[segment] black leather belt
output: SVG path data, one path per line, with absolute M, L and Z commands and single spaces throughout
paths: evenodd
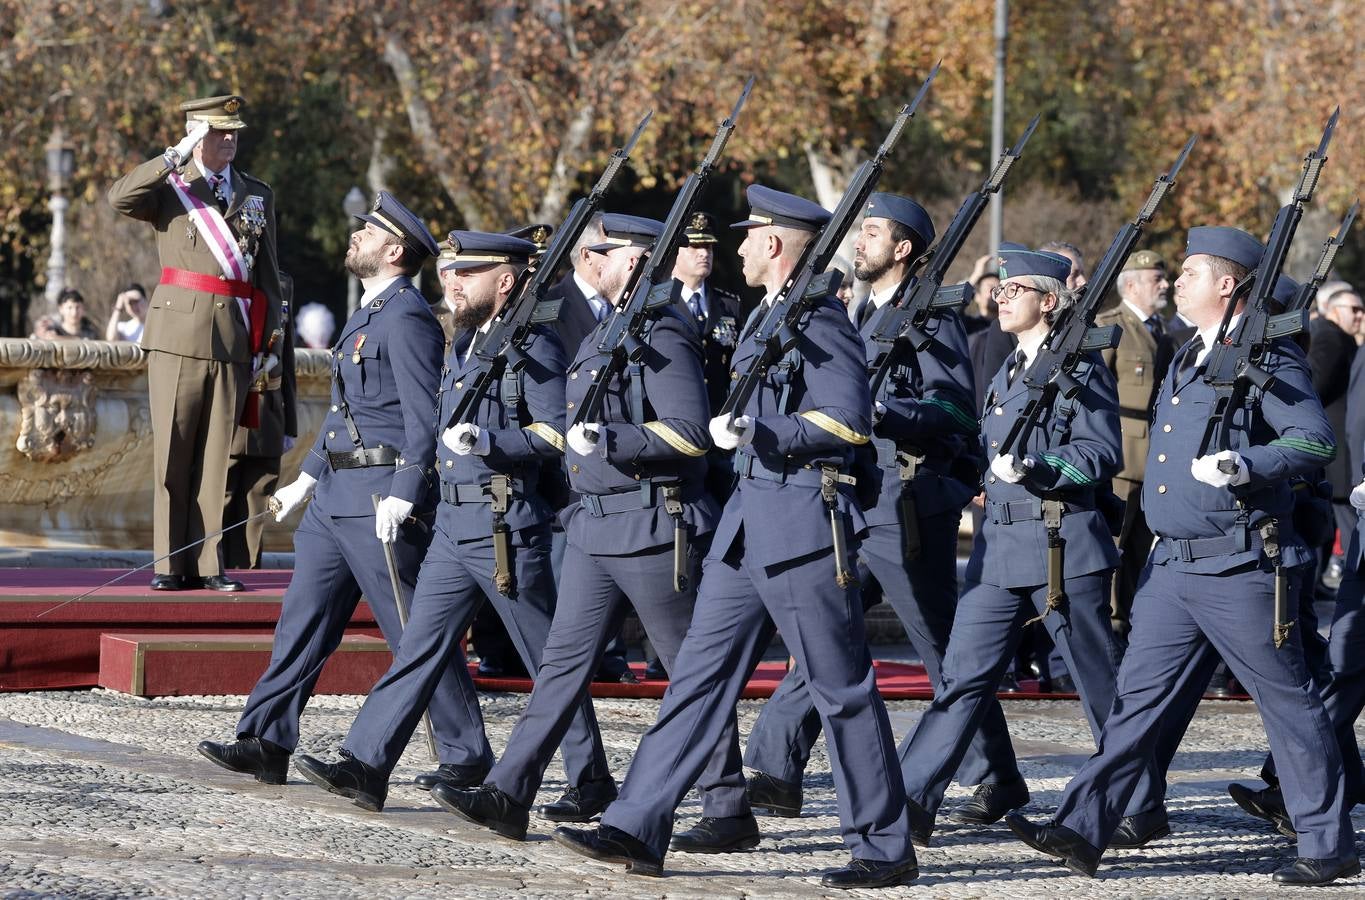
M 457 484 L 441 482 L 440 487 L 441 499 L 445 502 L 455 505 L 470 504 L 490 504 L 492 500 L 491 493 L 488 485 L 475 483 Z M 525 498 L 522 490 L 523 484 L 520 479 L 513 479 L 511 485 L 513 492 L 513 498 Z
M 1234 527 L 1233 531 L 1222 536 L 1199 539 L 1176 539 L 1160 535 L 1160 541 L 1170 556 L 1185 562 L 1193 562 L 1201 559 L 1243 552 L 1253 549 L 1261 549 L 1262 543 L 1260 532 L 1243 527 Z
M 362 468 L 387 465 L 394 465 L 399 456 L 398 449 L 390 447 L 380 447 L 343 452 L 328 452 L 328 461 L 333 470 Z

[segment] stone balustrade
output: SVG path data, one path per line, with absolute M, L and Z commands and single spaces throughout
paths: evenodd
M 9 548 L 150 548 L 152 544 L 152 439 L 144 352 L 134 343 L 105 341 L 0 339 L 0 514 L 0 545 Z M 329 390 L 329 357 L 325 351 L 297 350 L 296 355 L 300 436 L 293 449 L 284 456 L 282 480 L 292 480 L 325 415 Z M 292 526 L 267 527 L 265 550 L 292 550 Z

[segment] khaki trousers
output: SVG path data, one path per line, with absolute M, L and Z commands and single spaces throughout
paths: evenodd
M 181 356 L 161 351 L 148 353 L 149 397 L 154 443 L 154 551 L 158 559 L 221 529 L 229 457 L 236 425 L 244 407 L 249 379 L 249 365 Z M 222 572 L 218 536 L 156 563 L 156 573 L 190 576 L 211 576 Z

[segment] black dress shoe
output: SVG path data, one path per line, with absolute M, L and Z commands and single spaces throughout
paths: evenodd
M 1038 851 L 1060 859 L 1072 872 L 1094 878 L 1101 852 L 1069 828 L 1050 822 L 1042 825 L 1034 824 L 1021 815 L 1012 813 L 1004 819 L 1011 831 L 1024 842 Z
M 519 841 L 525 840 L 529 819 L 529 811 L 518 805 L 507 795 L 492 785 L 482 785 L 473 789 L 461 789 L 438 783 L 431 790 L 431 796 L 443 808 L 469 821 L 482 826 L 504 837 Z
M 906 805 L 911 839 L 914 845 L 923 848 L 928 847 L 935 825 L 936 817 L 912 798 L 907 797 Z
M 330 792 L 353 800 L 355 805 L 372 812 L 381 812 L 387 795 L 388 783 L 386 775 L 357 759 L 346 750 L 342 750 L 340 762 L 328 763 L 308 755 L 301 755 L 295 762 L 295 768 L 309 781 Z
M 756 820 L 752 814 L 734 817 L 702 817 L 693 828 L 673 836 L 670 845 L 670 850 L 695 853 L 722 853 L 742 851 L 754 848 L 760 843 L 761 837 Z
M 1018 681 L 1014 673 L 1006 672 L 1001 679 L 997 691 L 1000 693 L 1017 693 L 1021 690 Z
M 185 590 L 186 586 L 184 576 L 176 574 L 163 574 L 157 573 L 152 579 L 150 584 L 151 590 L 162 591 L 178 591 Z
M 1251 815 L 1270 823 L 1284 836 L 1297 839 L 1297 835 L 1285 807 L 1279 787 L 1269 787 L 1259 790 L 1235 783 L 1228 786 L 1228 793 L 1238 806 Z
M 201 755 L 225 769 L 252 775 L 260 782 L 275 785 L 286 784 L 290 751 L 253 736 L 245 736 L 235 741 L 224 743 L 209 741 L 202 741 L 197 748 Z
M 241 592 L 245 590 L 244 584 L 223 574 L 211 575 L 201 578 L 201 588 L 209 590 L 227 592 Z
M 1078 694 L 1077 688 L 1073 679 L 1070 675 L 1065 674 L 1051 677 L 1047 692 L 1055 694 Z
M 644 671 L 644 678 L 646 681 L 655 680 L 669 680 L 669 675 L 660 660 L 653 660 L 648 663 Z
M 797 782 L 789 782 L 763 772 L 757 772 L 746 779 L 746 797 L 751 807 L 758 811 L 780 817 L 795 818 L 799 817 L 803 800 L 801 783 Z
M 957 807 L 949 816 L 949 820 L 963 824 L 985 825 L 999 821 L 1004 815 L 1027 804 L 1030 798 L 1027 786 L 1022 777 L 1009 782 L 995 783 L 983 783 L 977 787 L 972 797 Z
M 1354 856 L 1343 861 L 1306 858 L 1299 858 L 1291 865 L 1276 871 L 1273 875 L 1274 882 L 1279 884 L 1312 886 L 1327 884 L 1337 879 L 1359 875 L 1361 871 L 1359 859 Z
M 848 866 L 828 872 L 820 879 L 823 887 L 841 889 L 876 888 L 895 886 L 914 880 L 918 875 L 917 860 L 913 857 L 897 862 L 889 862 L 855 859 Z
M 569 787 L 557 801 L 540 806 L 538 811 L 543 817 L 556 822 L 588 822 L 602 813 L 617 797 L 617 786 L 613 779 L 608 778 L 597 781 L 588 782 L 581 786 Z
M 492 768 L 486 765 L 439 764 L 436 770 L 422 773 L 414 777 L 413 784 L 420 789 L 430 791 L 437 783 L 459 788 L 471 788 L 481 785 Z
M 1145 812 L 1122 818 L 1108 843 L 1108 848 L 1131 849 L 1141 848 L 1152 841 L 1170 834 L 1168 817 L 1164 805 Z
M 656 855 L 642 842 L 633 836 L 616 828 L 604 825 L 593 829 L 577 829 L 560 826 L 551 835 L 555 841 L 581 855 L 603 862 L 624 864 L 628 873 L 653 877 L 662 877 L 662 858 Z

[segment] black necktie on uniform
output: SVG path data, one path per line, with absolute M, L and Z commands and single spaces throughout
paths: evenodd
M 1195 366 L 1197 358 L 1204 347 L 1202 336 L 1196 335 L 1188 345 L 1178 368 L 1178 374 L 1183 377 L 1191 369 Z
M 1160 315 L 1154 313 L 1144 321 L 1149 331 L 1155 340 L 1160 340 L 1164 332 L 1164 326 Z
M 1018 375 L 1024 370 L 1026 361 L 1026 355 L 1024 350 L 1020 347 L 1013 355 L 1007 375 L 1007 386 L 1012 386 Z

